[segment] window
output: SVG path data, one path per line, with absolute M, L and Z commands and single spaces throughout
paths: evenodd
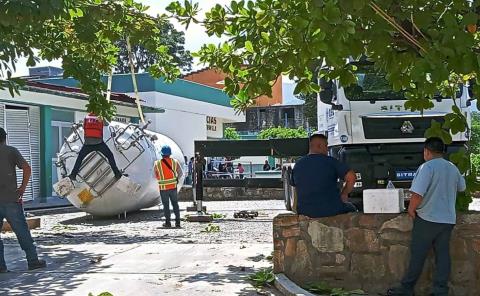
M 357 84 L 351 85 L 345 88 L 345 95 L 348 100 L 355 101 L 366 101 L 389 100 L 405 100 L 403 92 L 395 92 L 384 76 L 377 73 L 372 64 L 358 64 L 356 74 L 357 80 Z

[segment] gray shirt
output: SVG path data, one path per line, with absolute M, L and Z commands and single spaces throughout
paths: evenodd
M 0 204 L 3 203 L 17 202 L 19 198 L 19 195 L 16 190 L 18 185 L 17 182 L 16 167 L 22 168 L 26 162 L 25 160 L 17 149 L 13 147 L 4 144 L 0 144 Z
M 419 217 L 430 222 L 452 224 L 456 224 L 456 213 L 455 208 L 457 192 L 463 192 L 466 188 L 465 180 L 456 166 L 450 162 L 442 158 L 437 158 L 429 161 L 420 166 L 413 181 L 410 191 L 414 192 L 422 196 L 422 201 L 416 210 Z

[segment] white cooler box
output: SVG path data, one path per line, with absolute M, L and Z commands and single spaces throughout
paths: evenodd
M 364 213 L 400 213 L 404 211 L 404 189 L 369 189 L 363 191 L 363 199 Z

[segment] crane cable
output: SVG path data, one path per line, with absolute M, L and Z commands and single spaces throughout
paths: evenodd
M 135 95 L 135 100 L 141 122 L 145 124 L 146 123 L 142 109 L 138 92 L 138 88 L 136 79 L 135 74 L 135 70 L 133 62 L 133 55 L 132 53 L 130 41 L 128 36 L 127 35 L 126 40 L 127 48 L 129 61 L 131 72 L 132 81 Z
M 113 68 L 112 68 L 109 74 L 108 79 L 107 86 L 106 99 L 110 104 L 111 90 L 112 86 L 113 72 Z

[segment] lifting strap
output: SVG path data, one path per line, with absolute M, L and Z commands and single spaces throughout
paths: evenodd
M 113 67 L 110 72 L 108 77 L 107 88 L 106 98 L 107 102 L 110 102 L 111 92 L 112 85 L 113 73 Z
M 139 96 L 138 91 L 137 80 L 136 82 L 135 71 L 133 61 L 133 56 L 130 41 L 128 36 L 127 35 L 126 39 L 129 62 L 131 70 L 132 81 L 134 89 L 136 102 L 139 115 L 141 122 L 145 124 L 145 120 L 141 105 Z

